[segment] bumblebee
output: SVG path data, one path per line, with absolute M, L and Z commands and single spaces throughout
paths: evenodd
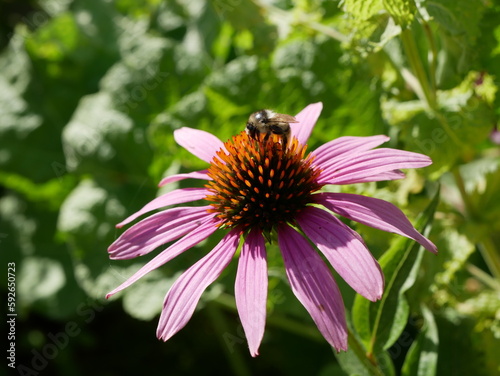
M 286 147 L 291 134 L 290 127 L 290 123 L 296 123 L 298 122 L 292 115 L 280 114 L 270 110 L 264 109 L 251 114 L 246 125 L 246 131 L 250 138 L 260 141 L 262 133 L 264 136 L 262 142 L 266 144 L 271 135 L 277 135 L 281 137 L 281 144 Z

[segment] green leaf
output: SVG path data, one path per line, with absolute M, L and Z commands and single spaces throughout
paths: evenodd
M 430 16 L 450 33 L 455 35 L 459 35 L 465 33 L 470 40 L 476 38 L 479 33 L 479 23 L 485 8 L 484 3 L 480 2 L 472 2 L 468 0 L 437 0 L 435 1 L 428 1 L 422 2 Z
M 500 337 L 498 337 L 498 323 L 496 333 L 486 326 L 476 320 L 474 316 L 460 314 L 450 306 L 449 308 L 441 310 L 440 314 L 435 317 L 437 323 L 439 334 L 439 360 L 437 364 L 437 375 L 445 375 L 450 373 L 450 371 L 458 375 L 468 375 L 489 376 L 498 374 L 498 355 L 500 352 Z M 490 315 L 490 323 L 494 323 L 499 321 Z
M 55 242 L 55 224 L 58 212 L 40 202 L 28 202 L 12 192 L 0 198 L 0 263 L 5 265 L 9 262 L 15 263 L 19 314 L 24 315 L 31 311 L 35 311 L 53 319 L 66 319 L 75 313 L 76 308 L 85 296 L 75 281 L 73 274 L 73 265 L 67 251 L 66 245 Z
M 468 159 L 473 151 L 473 147 L 485 141 L 491 131 L 495 117 L 492 105 L 497 87 L 487 74 L 480 85 L 475 84 L 484 75 L 480 73 L 471 71 L 459 85 L 449 90 L 442 90 L 437 92 L 439 110 L 431 114 L 425 111 L 420 101 L 399 102 L 394 100 L 383 101 L 382 108 L 384 118 L 390 123 L 401 128 L 401 139 L 405 140 L 408 148 L 414 151 L 428 155 L 433 160 L 433 164 L 425 169 L 434 177 L 438 177 L 451 168 L 459 159 Z
M 366 354 L 366 347 L 357 335 L 352 329 L 352 324 L 349 315 L 347 315 L 347 321 L 349 334 L 348 337 L 348 350 L 345 352 L 341 352 L 335 353 L 335 356 L 343 370 L 349 375 L 368 376 L 376 375 L 380 376 L 384 374 L 382 370 L 378 366 L 378 364 L 371 361 Z
M 63 268 L 59 262 L 48 258 L 36 257 L 26 257 L 23 261 L 22 265 L 19 271 L 19 282 L 18 286 L 19 295 L 22 300 L 22 304 L 29 305 L 38 300 L 46 299 L 57 293 L 65 285 L 66 279 Z
M 342 3 L 343 7 L 346 12 L 351 14 L 356 20 L 364 21 L 369 19 L 384 9 L 383 2 L 380 0 L 344 0 Z
M 407 355 L 402 368 L 402 376 L 432 376 L 436 375 L 438 356 L 438 344 L 439 342 L 437 326 L 432 313 L 426 306 L 421 306 L 424 320 L 424 326 L 417 339 L 412 345 Z
M 259 5 L 252 1 L 248 0 L 214 0 L 210 2 L 220 20 L 227 20 L 231 26 L 237 33 L 237 37 L 235 41 L 236 47 L 249 52 L 249 54 L 254 54 L 262 56 L 266 56 L 273 51 L 277 41 L 277 26 L 266 21 L 263 14 L 265 10 L 259 8 Z M 243 38 L 243 40 L 238 41 L 238 38 Z
M 475 250 L 475 247 L 466 236 L 456 230 L 451 228 L 442 230 L 442 237 L 444 249 L 441 262 L 444 262 L 441 272 L 436 274 L 434 278 L 435 285 L 443 287 L 450 286 L 456 278 L 458 273 L 464 268 L 465 264 Z M 431 290 L 435 290 L 434 286 Z
M 414 0 L 372 0 L 368 1 L 358 0 L 345 0 L 343 4 L 346 12 L 350 14 L 352 18 L 348 19 L 346 27 L 350 32 L 353 48 L 359 49 L 363 53 L 377 51 L 383 47 L 391 40 L 400 34 L 403 29 L 407 27 L 412 23 L 416 9 Z
M 223 69 L 213 72 L 207 79 L 206 83 L 209 88 L 241 105 L 246 104 L 248 99 L 258 97 L 259 92 L 262 88 L 260 85 L 260 80 L 258 68 L 259 60 L 254 56 L 243 56 L 232 61 L 225 65 Z
M 150 320 L 160 313 L 163 305 L 163 301 L 167 292 L 180 274 L 179 272 L 170 278 L 163 276 L 159 270 L 154 270 L 143 278 L 142 277 L 140 282 L 132 285 L 124 291 L 123 304 L 124 310 L 133 317 L 143 320 Z M 131 270 L 137 271 L 137 267 L 134 266 L 123 272 L 124 275 L 132 275 Z
M 66 174 L 66 166 L 61 164 L 54 162 L 52 164 L 54 175 L 58 177 L 42 184 L 36 184 L 30 180 L 21 175 L 5 173 L 0 170 L 0 184 L 5 187 L 23 194 L 29 201 L 37 201 L 45 204 L 52 209 L 57 210 L 62 202 L 70 191 L 75 186 L 76 177 Z
M 394 19 L 397 24 L 403 27 L 407 27 L 413 21 L 416 10 L 415 4 L 413 0 L 383 0 L 384 7 Z
M 75 267 L 75 277 L 88 295 L 100 299 L 115 286 L 117 278 L 116 274 L 119 268 L 110 268 L 108 256 L 106 250 L 116 236 L 114 225 L 124 218 L 126 213 L 124 202 L 131 202 L 125 198 L 117 196 L 120 192 L 118 188 L 113 188 L 113 193 L 108 192 L 105 188 L 90 180 L 83 180 L 71 193 L 62 204 L 57 223 L 61 238 L 67 242 Z
M 146 141 L 143 129 L 134 126 L 132 119 L 124 113 L 113 107 L 113 98 L 107 92 L 101 92 L 83 98 L 80 103 L 71 120 L 65 128 L 63 134 L 63 141 L 66 157 L 66 163 L 69 171 L 81 174 L 87 173 L 98 174 L 108 174 L 124 170 L 130 176 L 134 176 L 138 180 L 143 179 L 152 155 L 150 148 Z M 134 149 L 134 153 L 129 152 Z
M 497 233 L 500 228 L 500 203 L 498 199 L 498 193 L 500 189 L 500 157 L 485 157 L 460 166 L 460 173 L 463 178 L 466 192 L 469 196 L 475 211 L 474 216 L 474 220 L 483 227 L 484 235 L 488 236 L 492 233 Z M 478 236 L 471 239 L 479 240 L 482 237 Z
M 385 291 L 380 301 L 372 303 L 357 294 L 352 310 L 354 327 L 368 348 L 368 354 L 379 353 L 383 349 L 388 349 L 397 339 L 406 325 L 409 313 L 409 305 L 404 295 L 407 290 L 412 287 L 424 252 L 420 245 L 412 240 L 400 239 L 380 258 L 380 264 L 385 275 L 386 285 Z M 415 227 L 424 235 L 430 231 L 432 221 L 439 199 L 439 191 L 419 218 Z
M 436 24 L 439 28 L 440 32 L 435 34 L 438 42 L 441 46 L 437 59 L 436 81 L 440 87 L 448 87 L 456 84 L 470 68 L 475 66 L 475 60 L 477 56 L 477 50 L 479 46 L 475 43 L 480 36 L 480 26 L 483 20 L 483 15 L 487 7 L 487 3 L 481 2 L 473 2 L 466 0 L 440 0 L 438 1 L 421 1 L 421 5 L 424 11 L 432 20 L 432 24 Z

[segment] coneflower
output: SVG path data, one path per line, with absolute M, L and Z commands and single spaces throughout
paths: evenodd
M 162 180 L 160 186 L 186 178 L 207 179 L 206 188 L 188 188 L 174 190 L 155 199 L 117 226 L 121 227 L 147 212 L 173 205 L 200 200 L 206 205 L 194 207 L 176 207 L 165 209 L 142 220 L 124 232 L 109 248 L 110 259 L 129 259 L 149 253 L 161 245 L 175 241 L 118 287 L 109 293 L 108 297 L 126 288 L 146 274 L 202 241 L 216 231 L 228 232 L 216 247 L 181 275 L 172 286 L 166 295 L 157 331 L 158 338 L 166 341 L 187 324 L 203 292 L 221 273 L 233 258 L 242 241 L 235 283 L 236 304 L 252 357 L 256 356 L 264 333 L 268 282 L 267 271 L 266 242 L 276 236 L 292 291 L 309 313 L 324 337 L 337 351 L 347 349 L 347 328 L 342 297 L 329 269 L 311 243 L 319 250 L 338 273 L 354 290 L 371 301 L 379 300 L 383 293 L 384 279 L 380 267 L 358 234 L 338 219 L 333 213 L 378 229 L 399 234 L 415 240 L 431 252 L 437 252 L 435 245 L 415 230 L 402 211 L 389 202 L 356 194 L 321 192 L 321 188 L 328 184 L 349 184 L 399 179 L 405 176 L 399 169 L 425 167 L 432 163 L 428 156 L 389 148 L 372 149 L 389 140 L 387 136 L 357 137 L 342 137 L 329 142 L 306 155 L 306 142 L 322 109 L 321 102 L 308 106 L 296 116 L 298 122 L 291 124 L 291 141 L 285 146 L 276 135 L 265 141 L 252 139 L 244 131 L 224 143 L 208 132 L 187 128 L 177 129 L 173 135 L 179 144 L 209 164 L 208 170 L 170 176 Z

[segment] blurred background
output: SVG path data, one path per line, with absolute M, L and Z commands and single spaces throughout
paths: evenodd
M 364 194 L 394 202 L 414 221 L 440 186 L 441 196 L 430 237 L 439 246 L 439 255 L 424 254 L 411 288 L 405 293 L 409 306 L 408 324 L 388 353 L 393 369 L 386 374 L 412 374 L 404 368 L 405 355 L 424 330 L 423 312 L 429 312 L 436 342 L 437 375 L 494 375 L 499 373 L 500 333 L 500 157 L 498 132 L 500 68 L 500 3 L 492 0 L 386 0 L 382 1 L 280 0 L 144 0 L 1 0 L 0 5 L 0 245 L 2 292 L 7 299 L 7 263 L 16 263 L 16 373 L 26 375 L 137 375 L 146 371 L 154 375 L 341 375 L 351 373 L 332 351 L 289 289 L 277 249 L 269 249 L 270 283 L 267 327 L 259 358 L 251 359 L 232 298 L 236 262 L 206 292 L 191 322 L 166 344 L 155 339 L 157 320 L 166 291 L 179 274 L 210 250 L 223 235 L 215 236 L 145 277 L 107 302 L 103 298 L 155 254 L 131 261 L 110 261 L 106 249 L 123 232 L 114 225 L 161 193 L 156 184 L 167 174 L 205 169 L 206 165 L 175 144 L 171 131 L 183 126 L 207 130 L 224 140 L 243 130 L 249 114 L 263 107 L 294 115 L 309 103 L 322 101 L 325 107 L 309 142 L 310 149 L 342 135 L 358 136 L 391 135 L 390 147 L 427 154 L 435 161 L 431 167 L 408 172 L 406 180 L 338 187 L 339 191 Z M 378 259 L 398 237 L 348 222 L 360 233 Z M 337 277 L 349 312 L 356 294 Z M 190 180 L 167 186 L 168 190 L 202 184 Z

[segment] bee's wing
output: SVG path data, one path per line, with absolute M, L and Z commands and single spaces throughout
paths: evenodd
M 298 121 L 293 116 L 284 114 L 275 114 L 271 120 L 274 122 L 280 122 L 293 123 L 297 123 Z

